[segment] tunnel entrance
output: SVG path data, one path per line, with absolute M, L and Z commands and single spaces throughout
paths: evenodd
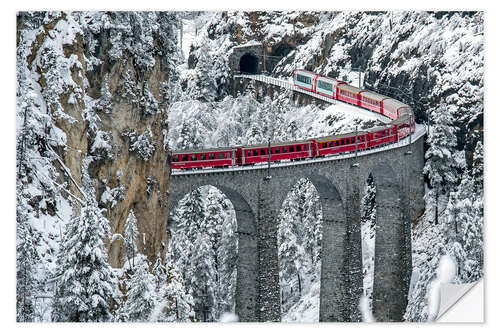
M 246 53 L 240 58 L 239 67 L 241 73 L 256 74 L 257 74 L 258 70 L 258 59 L 255 55 L 248 53 Z

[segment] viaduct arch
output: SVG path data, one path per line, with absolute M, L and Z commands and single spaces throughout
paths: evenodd
M 423 136 L 415 137 L 411 143 L 390 149 L 367 153 L 356 157 L 358 167 L 353 167 L 354 159 L 349 155 L 290 164 L 273 164 L 269 171 L 271 178 L 266 180 L 268 171 L 266 166 L 177 172 L 170 175 L 168 205 L 171 210 L 184 195 L 198 187 L 211 184 L 225 194 L 232 203 L 236 213 L 238 236 L 238 254 L 236 300 L 236 311 L 241 321 L 280 321 L 280 303 L 277 230 L 276 218 L 287 194 L 299 178 L 307 178 L 314 184 L 320 197 L 323 213 L 323 229 L 320 301 L 320 321 L 361 321 L 358 305 L 362 292 L 362 278 L 360 219 L 360 201 L 366 180 L 371 173 L 377 186 L 377 226 L 373 309 L 375 318 L 379 321 L 401 321 L 407 304 L 407 296 L 411 271 L 411 253 L 410 230 L 411 223 L 423 209 L 424 184 L 422 173 L 424 162 Z

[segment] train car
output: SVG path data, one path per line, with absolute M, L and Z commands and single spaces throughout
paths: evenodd
M 390 99 L 389 98 L 389 97 L 376 93 L 369 91 L 363 91 L 360 93 L 361 97 L 361 101 L 360 106 L 367 109 L 374 111 L 378 113 L 383 114 L 384 100 Z
M 396 126 L 398 138 L 396 139 L 400 140 L 406 137 L 415 130 L 415 124 L 413 119 L 413 115 L 411 113 L 411 109 L 405 109 L 400 113 L 400 117 L 394 121 L 393 121 L 392 125 Z
M 315 143 L 315 148 L 316 156 L 324 156 L 329 154 L 333 154 L 349 152 L 355 151 L 357 146 L 358 151 L 367 147 L 367 136 L 368 132 L 364 131 L 359 131 L 356 139 L 356 133 L 349 133 L 337 135 L 323 137 L 314 139 Z
M 336 92 L 337 94 L 337 85 L 341 83 L 345 84 L 345 82 L 337 80 L 333 78 L 330 78 L 325 76 L 319 75 L 316 79 L 315 88 L 315 92 L 321 95 L 334 99 L 338 98 L 337 97 Z
M 271 143 L 271 161 L 290 160 L 313 157 L 312 141 L 308 140 L 300 140 L 302 141 L 285 142 Z M 268 144 L 262 144 L 260 145 L 243 146 L 238 147 L 237 158 L 239 164 L 244 165 L 266 162 L 269 160 Z
M 398 135 L 397 127 L 392 124 L 383 126 L 375 127 L 368 130 L 368 148 L 372 148 L 377 146 L 391 143 L 397 141 Z
M 391 98 L 384 100 L 383 111 L 383 115 L 384 115 L 394 120 L 398 118 L 401 111 L 405 109 L 411 109 L 411 107 L 403 103 L 392 98 Z
M 366 90 L 349 85 L 345 83 L 339 83 L 337 86 L 337 91 L 336 93 L 337 99 L 354 105 L 361 106 L 361 97 L 360 93 L 366 91 Z
M 315 85 L 316 79 L 319 75 L 315 73 L 308 71 L 300 69 L 298 69 L 294 71 L 293 79 L 294 83 L 295 86 L 305 90 L 314 92 L 315 90 Z
M 218 148 L 206 149 L 190 150 L 176 151 L 172 152 L 172 160 L 171 165 L 172 169 L 185 169 L 211 167 L 223 167 L 234 166 L 235 164 L 236 153 L 237 149 L 232 147 L 227 147 L 225 148 Z

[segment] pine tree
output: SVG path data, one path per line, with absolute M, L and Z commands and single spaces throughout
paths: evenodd
M 218 207 L 217 212 L 219 224 L 217 228 L 219 236 L 217 243 L 217 247 L 215 250 L 217 261 L 216 260 L 217 272 L 217 304 L 216 319 L 219 320 L 221 315 L 226 312 L 234 312 L 235 308 L 236 276 L 237 272 L 238 252 L 237 227 L 235 213 L 231 206 L 230 201 L 219 192 L 214 189 L 211 192 L 215 199 L 215 203 Z M 210 215 L 210 201 L 208 201 L 207 208 L 207 219 Z
M 442 193 L 447 196 L 457 181 L 457 174 L 455 158 L 455 150 L 457 143 L 456 133 L 457 129 L 453 124 L 453 119 L 450 113 L 444 106 L 441 106 L 430 114 L 431 125 L 427 141 L 430 146 L 425 155 L 426 161 L 424 169 L 424 173 L 429 177 L 431 189 L 427 195 L 426 200 L 435 211 L 435 224 L 438 224 L 438 216 L 439 198 Z
M 214 101 L 217 95 L 217 86 L 214 78 L 213 63 L 210 57 L 209 48 L 204 44 L 198 51 L 198 60 L 194 77 L 188 82 L 188 90 L 190 95 L 193 99 L 197 99 L 201 101 L 210 102 Z
M 199 231 L 205 216 L 205 209 L 202 198 L 201 190 L 199 188 L 189 193 L 185 198 L 180 201 L 178 208 L 174 212 L 172 218 L 175 229 L 171 230 L 172 235 L 169 244 L 169 251 L 172 251 L 172 256 L 183 275 L 183 279 L 189 284 L 187 277 L 191 274 L 188 270 L 191 264 L 192 258 L 192 254 L 197 250 L 192 246 L 196 235 Z M 185 286 L 189 289 L 190 285 Z
M 211 244 L 209 235 L 205 233 L 199 232 L 195 237 L 193 244 L 193 248 L 197 250 L 193 252 L 191 264 L 189 270 L 191 275 L 189 276 L 187 285 L 192 289 L 195 302 L 195 311 L 199 320 L 206 322 L 216 320 L 215 306 L 216 302 L 215 296 L 216 288 L 216 282 L 215 255 Z
M 468 283 L 476 281 L 483 276 L 483 196 L 475 191 L 475 182 L 466 172 L 456 192 L 451 193 L 447 209 L 447 214 L 449 222 L 449 229 L 453 230 L 448 233 L 453 235 L 449 237 L 448 252 L 453 255 L 457 264 L 458 275 L 457 281 L 461 283 Z
M 160 286 L 158 293 L 157 307 L 152 317 L 152 321 L 169 322 L 186 322 L 194 320 L 194 301 L 192 295 L 186 291 L 183 278 L 174 262 L 169 257 L 166 271 L 165 278 Z
M 321 235 L 321 222 L 322 218 L 321 207 L 318 194 L 311 182 L 305 179 L 300 179 L 294 187 L 287 198 L 280 213 L 280 219 L 278 233 L 280 276 L 280 285 L 282 293 L 282 310 L 285 314 L 302 296 L 308 293 L 313 281 L 319 279 L 321 263 L 320 253 Z
M 376 187 L 372 175 L 370 174 L 366 182 L 365 191 L 361 201 L 361 226 L 362 248 L 363 272 L 364 276 L 363 281 L 364 294 L 368 297 L 368 303 L 369 309 L 372 309 L 373 282 L 374 276 L 374 264 L 375 244 L 376 210 Z
M 124 245 L 130 268 L 135 266 L 134 258 L 137 251 L 136 241 L 138 233 L 137 224 L 137 220 L 134 213 L 132 209 L 131 209 L 127 218 L 124 229 Z M 132 258 L 132 263 L 130 262 Z
M 136 267 L 130 279 L 126 281 L 127 292 L 126 295 L 126 299 L 120 312 L 122 313 L 122 318 L 127 318 L 128 321 L 148 321 L 156 305 L 157 299 L 155 288 L 155 283 L 153 275 L 149 273 L 147 259 L 143 259 Z
M 16 320 L 19 322 L 30 322 L 35 320 L 35 313 L 34 298 L 37 284 L 35 276 L 37 253 L 35 247 L 35 240 L 33 236 L 33 231 L 29 223 L 28 208 L 25 200 L 22 195 L 22 186 L 18 182 L 17 191 L 17 204 L 16 243 L 16 305 L 17 309 L 16 314 Z
M 431 282 L 437 277 L 437 270 L 441 258 L 446 252 L 445 244 L 443 240 L 444 238 L 441 234 L 443 227 L 431 224 L 424 230 L 424 234 L 420 236 L 421 241 L 418 247 L 413 249 L 414 262 L 417 262 L 417 266 L 414 269 L 415 279 L 416 281 L 408 296 L 408 305 L 404 316 L 405 320 L 413 322 L 424 322 L 429 320 L 428 295 Z
M 110 237 L 109 221 L 104 217 L 95 201 L 88 203 L 82 207 L 80 213 L 73 217 L 67 226 L 64 235 L 62 247 L 57 261 L 58 265 L 57 274 L 59 278 L 57 285 L 56 296 L 53 313 L 55 321 L 72 321 L 81 322 L 96 321 L 100 322 L 112 320 L 111 308 L 118 300 L 120 293 L 117 280 L 107 260 L 106 248 L 103 240 Z
M 482 198 L 483 194 L 484 172 L 484 151 L 482 142 L 478 141 L 475 149 L 473 157 L 472 172 L 474 181 L 474 185 L 475 189 L 480 195 Z

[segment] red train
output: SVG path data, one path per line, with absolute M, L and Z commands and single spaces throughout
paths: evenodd
M 414 132 L 415 126 L 412 109 L 407 105 L 391 98 L 370 91 L 357 88 L 338 80 L 303 70 L 295 70 L 294 75 L 294 83 L 297 87 L 365 108 L 384 115 L 394 120 L 390 124 L 355 133 L 348 133 L 299 141 L 271 143 L 269 153 L 269 145 L 265 144 L 233 147 L 173 151 L 171 164 L 173 169 L 196 169 L 209 167 L 213 168 L 249 165 L 271 161 L 276 162 L 284 160 L 299 160 L 309 158 L 316 158 L 334 154 L 339 154 L 368 149 L 396 142 Z

